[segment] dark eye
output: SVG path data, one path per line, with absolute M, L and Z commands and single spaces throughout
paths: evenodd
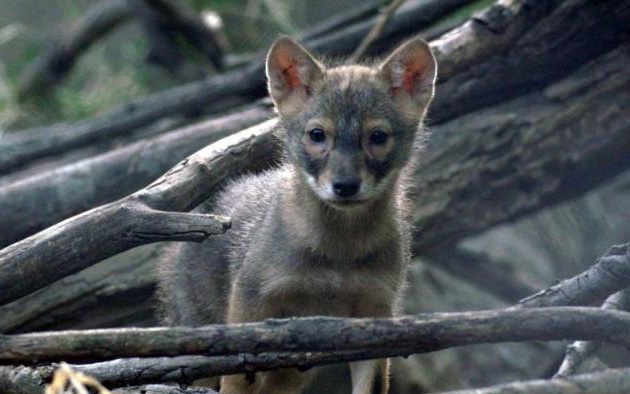
M 320 143 L 324 142 L 326 138 L 326 134 L 323 130 L 319 128 L 315 128 L 310 131 L 309 134 L 311 141 L 315 142 L 316 143 Z
M 370 142 L 376 145 L 381 145 L 386 143 L 388 138 L 388 135 L 384 132 L 380 130 L 376 130 L 371 134 L 370 138 Z

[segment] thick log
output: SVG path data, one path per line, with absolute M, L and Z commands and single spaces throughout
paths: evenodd
M 460 38 L 453 41 L 461 52 L 440 58 L 440 74 L 455 75 L 447 84 L 439 86 L 432 108 L 440 111 L 431 111 L 431 122 L 438 123 L 530 92 L 534 92 L 554 81 L 568 75 L 584 64 L 628 41 L 630 34 L 630 26 L 623 22 L 630 19 L 630 3 L 613 1 L 570 0 L 564 2 L 547 17 L 541 20 L 534 29 L 521 30 L 520 34 L 517 29 L 510 30 L 501 17 L 477 17 L 473 20 L 482 25 L 488 34 L 502 33 L 505 40 L 512 40 L 509 34 L 519 34 L 513 44 L 501 51 L 484 44 L 478 49 L 474 48 L 479 43 L 464 43 Z M 450 74 L 450 67 L 457 67 L 469 54 L 473 57 L 480 56 L 480 50 L 488 60 L 480 64 L 473 61 L 466 72 Z M 448 48 L 449 34 L 436 42 L 436 49 Z M 509 23 L 525 23 L 519 20 L 513 21 L 508 18 Z M 488 12 L 500 12 L 505 15 L 504 10 L 492 10 Z M 460 37 L 473 37 L 468 33 Z
M 532 212 L 578 196 L 620 173 L 630 166 L 630 126 L 627 121 L 627 115 L 630 111 L 630 75 L 627 65 L 630 60 L 630 46 L 625 45 L 595 60 L 568 77 L 551 85 L 541 92 L 533 93 L 502 105 L 470 114 L 432 128 L 433 136 L 417 167 L 412 195 L 415 209 L 413 215 L 418 235 L 414 242 L 414 251 L 418 254 L 442 247 L 506 221 L 514 220 Z
M 0 174 L 5 174 L 33 160 L 52 155 L 126 133 L 168 116 L 206 111 L 232 96 L 255 98 L 263 96 L 265 79 L 262 59 L 257 59 L 244 68 L 133 101 L 98 117 L 73 124 L 60 124 L 49 127 L 26 130 L 4 138 L 0 142 Z M 490 54 L 504 51 L 517 37 L 550 12 L 561 0 L 530 4 L 523 0 L 512 0 L 503 5 L 494 6 L 471 22 L 464 25 L 436 47 L 438 59 L 447 65 L 441 72 L 441 79 L 445 80 L 459 71 L 485 60 Z M 438 0 L 429 2 L 421 1 L 410 2 L 396 13 L 378 41 L 388 46 L 394 41 L 418 32 L 436 19 L 469 0 Z M 373 21 L 367 21 L 307 43 L 311 48 L 320 53 L 331 55 L 343 55 L 353 50 L 372 27 Z M 502 26 L 494 33 L 477 25 Z M 454 60 L 461 57 L 463 61 Z
M 123 197 L 148 184 L 189 155 L 209 144 L 245 128 L 259 123 L 271 117 L 273 113 L 269 105 L 262 103 L 240 112 L 175 130 L 160 136 L 142 140 L 78 162 L 32 176 L 0 188 L 0 247 L 9 245 L 70 216 Z
M 268 320 L 264 322 L 229 325 L 215 325 L 196 328 L 183 327 L 130 328 L 51 332 L 0 336 L 0 362 L 7 364 L 62 360 L 104 360 L 123 357 L 153 357 L 204 354 L 210 356 L 232 355 L 244 353 L 257 354 L 267 352 L 312 352 L 377 350 L 388 357 L 435 351 L 460 346 L 483 343 L 496 343 L 509 341 L 570 340 L 602 340 L 630 347 L 630 339 L 627 334 L 630 329 L 630 313 L 582 307 L 554 307 L 549 308 L 515 309 L 453 313 L 423 314 L 387 319 L 362 319 L 321 317 Z
M 15 300 L 57 280 L 93 265 L 99 261 L 140 245 L 153 242 L 172 240 L 201 241 L 211 234 L 225 231 L 228 227 L 226 220 L 209 215 L 181 213 L 190 210 L 209 197 L 214 187 L 218 185 L 230 174 L 242 172 L 245 167 L 251 170 L 269 165 L 269 161 L 276 149 L 272 133 L 277 121 L 272 120 L 260 125 L 225 138 L 205 148 L 181 162 L 149 186 L 125 198 L 78 215 L 0 251 L 0 288 L 4 289 L 0 296 L 0 305 Z M 50 261 L 63 263 L 59 267 Z
M 280 352 L 213 357 L 201 356 L 188 356 L 148 358 L 128 358 L 83 365 L 73 365 L 74 369 L 96 377 L 101 381 L 112 387 L 160 382 L 173 382 L 188 383 L 204 377 L 294 367 L 302 369 L 328 364 L 384 357 L 388 356 L 387 349 L 369 349 L 356 351 L 303 352 Z M 612 293 L 626 277 L 624 273 L 630 265 L 630 258 L 627 257 L 630 246 L 626 245 L 612 247 L 593 267 L 576 277 L 582 278 L 588 275 L 593 277 L 585 283 L 584 290 L 586 295 L 578 298 L 582 304 L 593 304 L 600 298 L 604 288 Z M 516 308 L 575 305 L 575 297 L 579 291 L 575 285 L 578 280 L 574 278 L 566 281 L 545 291 L 539 293 L 535 296 L 536 302 L 516 304 Z M 0 386 L 3 380 L 16 381 L 10 376 L 19 376 L 34 382 L 42 382 L 50 380 L 52 372 L 51 367 L 45 366 L 36 369 L 8 367 L 0 368 Z M 615 269 L 606 271 L 603 265 Z M 566 290 L 566 296 L 556 296 Z M 610 276 L 616 277 L 618 280 L 611 280 Z M 619 255 L 623 259 L 615 259 Z M 610 287 L 611 282 L 616 286 Z M 617 265 L 623 267 L 611 267 Z

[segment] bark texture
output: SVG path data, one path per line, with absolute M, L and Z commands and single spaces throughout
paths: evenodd
M 272 111 L 269 105 L 262 103 L 237 113 L 174 130 L 156 137 L 144 139 L 68 165 L 39 173 L 11 183 L 0 188 L 0 216 L 4 217 L 0 224 L 0 247 L 6 246 L 71 216 L 126 196 L 149 184 L 177 163 L 207 145 L 231 134 L 264 121 L 271 117 Z
M 608 296 L 630 287 L 630 244 L 612 246 L 590 269 L 572 278 L 565 280 L 557 285 L 519 301 L 518 307 L 536 308 L 560 305 L 583 305 L 596 303 L 601 304 Z
M 254 354 L 276 351 L 304 352 L 325 351 L 381 350 L 379 357 L 389 357 L 436 351 L 452 347 L 483 343 L 493 343 L 510 341 L 559 340 L 603 340 L 629 347 L 630 313 L 580 307 L 559 307 L 552 308 L 513 309 L 455 313 L 425 314 L 388 319 L 359 319 L 322 317 L 268 320 L 264 322 L 232 325 L 215 325 L 198 328 L 175 327 L 110 329 L 35 333 L 3 336 L 0 342 L 0 362 L 13 364 L 25 362 L 64 360 L 99 360 L 123 357 L 147 357 L 203 354 L 207 355 Z
M 209 235 L 225 231 L 228 226 L 225 218 L 216 218 L 212 215 L 180 213 L 191 209 L 210 196 L 214 186 L 218 185 L 228 174 L 240 172 L 245 168 L 243 157 L 248 157 L 250 169 L 266 165 L 275 147 L 272 135 L 276 122 L 272 120 L 224 139 L 205 148 L 181 162 L 149 186 L 116 202 L 83 213 L 0 251 L 0 268 L 4 274 L 0 278 L 0 285 L 4 290 L 0 296 L 0 304 L 13 301 L 59 279 L 88 267 L 106 258 L 143 244 L 169 240 L 201 241 Z M 61 262 L 59 266 L 51 262 Z

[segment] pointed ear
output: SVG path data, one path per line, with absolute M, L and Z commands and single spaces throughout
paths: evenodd
M 434 56 L 428 44 L 420 38 L 414 38 L 402 44 L 379 66 L 379 71 L 382 77 L 387 83 L 393 98 L 402 111 L 410 116 L 421 120 L 434 94 L 434 88 L 437 72 L 437 64 Z
M 269 92 L 280 115 L 291 116 L 297 114 L 303 107 L 312 93 L 312 87 L 323 77 L 323 67 L 310 55 L 308 51 L 292 40 L 287 37 L 281 37 L 274 43 L 269 51 L 266 63 L 266 70 Z

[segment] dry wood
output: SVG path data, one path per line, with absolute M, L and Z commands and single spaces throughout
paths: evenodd
M 581 307 L 554 307 L 549 308 L 514 309 L 455 313 L 424 314 L 387 319 L 360 319 L 321 317 L 269 320 L 258 323 L 207 326 L 199 328 L 177 327 L 104 329 L 98 330 L 68 331 L 10 335 L 2 336 L 0 343 L 0 362 L 7 364 L 61 360 L 103 360 L 122 357 L 153 357 L 203 354 L 208 356 L 247 353 L 257 354 L 267 352 L 312 352 L 366 350 L 383 351 L 380 355 L 390 357 L 435 351 L 452 347 L 483 343 L 494 343 L 510 341 L 567 340 L 602 340 L 629 347 L 630 313 Z
M 36 235 L 6 248 L 0 251 L 0 264 L 2 271 L 0 286 L 4 290 L 0 295 L 0 303 L 6 303 L 26 295 L 50 283 L 88 267 L 103 259 L 142 244 L 160 241 L 175 240 L 201 241 L 211 234 L 226 231 L 226 220 L 207 215 L 180 213 L 191 209 L 210 196 L 214 188 L 229 174 L 242 171 L 245 166 L 244 157 L 248 158 L 247 164 L 250 169 L 267 165 L 274 149 L 272 131 L 277 123 L 273 120 L 223 139 L 205 148 L 181 162 L 152 184 L 128 197 L 81 214 L 58 224 Z M 62 262 L 59 266 L 50 262 Z
M 413 183 L 414 220 L 418 234 L 414 242 L 414 253 L 420 254 L 446 246 L 500 223 L 516 219 L 535 211 L 578 196 L 620 173 L 630 166 L 630 128 L 625 114 L 630 113 L 630 74 L 626 66 L 630 60 L 630 46 L 625 45 L 595 60 L 568 77 L 553 84 L 541 91 L 527 95 L 502 105 L 479 111 L 431 128 L 433 136 L 420 160 Z
M 125 146 L 65 166 L 40 173 L 0 187 L 0 215 L 3 219 L 0 223 L 0 249 L 62 220 L 101 204 L 107 203 L 123 197 L 150 183 L 187 156 L 209 144 L 243 129 L 264 121 L 273 115 L 270 105 L 262 103 L 236 113 L 178 129 L 156 137 L 141 140 Z
M 627 394 L 630 390 L 630 369 L 611 369 L 604 371 L 595 373 L 579 375 L 567 378 L 548 380 L 537 380 L 509 383 L 491 387 L 476 389 L 467 389 L 456 391 L 445 392 L 440 394 Z
M 79 329 L 111 327 L 124 327 L 133 326 L 137 327 L 158 325 L 155 313 L 156 264 L 158 247 L 151 245 L 126 252 L 124 256 L 118 256 L 116 261 L 105 260 L 75 275 L 71 275 L 25 297 L 0 307 L 0 332 L 5 334 L 48 330 Z
M 217 357 L 191 356 L 148 358 L 130 358 L 83 365 L 74 365 L 73 368 L 96 377 L 101 381 L 113 387 L 149 383 L 173 381 L 187 383 L 203 377 L 291 367 L 297 367 L 302 369 L 320 365 L 373 358 L 381 358 L 388 355 L 387 350 L 376 350 L 369 349 L 357 351 L 340 351 L 300 353 L 286 353 L 280 352 Z M 553 306 L 575 305 L 572 298 L 555 296 L 563 291 L 563 286 L 567 286 L 567 292 L 575 291 L 574 281 L 568 280 L 552 291 L 545 291 L 537 295 L 538 304 L 516 306 L 520 307 L 534 307 L 538 305 Z M 49 380 L 51 375 L 51 367 L 41 367 L 36 369 L 19 369 L 21 376 L 30 376 L 30 381 L 41 382 Z M 599 270 L 595 279 L 589 284 L 590 288 L 599 286 L 595 283 L 600 282 L 604 285 L 610 281 L 604 270 Z M 13 376 L 17 374 L 11 366 L 4 371 L 0 370 L 0 376 Z M 587 294 L 593 297 L 600 297 L 601 291 L 594 292 L 586 288 Z M 580 298 L 584 304 L 593 304 L 596 299 Z M 617 298 L 610 300 L 607 304 L 613 305 Z M 621 249 L 625 247 L 614 247 L 613 249 Z M 630 265 L 627 261 L 620 264 Z M 592 268 L 587 272 L 594 272 Z
M 565 357 L 554 378 L 563 378 L 574 375 L 580 364 L 595 353 L 599 347 L 600 343 L 591 341 L 576 341 L 567 347 Z M 630 308 L 630 289 L 626 289 L 609 296 L 602 306 L 602 309 L 628 311 Z
M 261 59 L 257 59 L 245 68 L 192 83 L 130 102 L 95 118 L 73 124 L 59 124 L 48 127 L 26 130 L 0 140 L 0 174 L 7 173 L 34 160 L 124 134 L 168 116 L 207 111 L 222 105 L 230 96 L 256 98 L 264 95 L 264 67 Z M 437 42 L 435 46 L 439 62 L 443 64 L 440 75 L 442 81 L 471 66 L 486 60 L 491 53 L 500 53 L 506 50 L 517 37 L 550 12 L 561 0 L 530 4 L 524 0 L 513 0 L 510 4 L 496 6 L 476 19 L 485 21 L 483 25 L 478 22 L 468 23 L 450 34 L 447 39 Z M 430 2 L 420 1 L 411 2 L 393 16 L 391 22 L 377 43 L 391 45 L 392 41 L 406 37 L 417 32 L 439 17 L 452 10 L 454 6 L 463 4 L 470 0 L 435 0 Z M 373 21 L 367 21 L 306 43 L 317 52 L 333 55 L 343 55 L 354 49 L 372 27 Z M 493 26 L 493 33 L 483 26 Z
M 196 380 L 209 377 L 286 368 L 296 368 L 303 370 L 322 365 L 341 363 L 363 359 L 383 358 L 389 353 L 381 350 L 374 351 L 366 350 L 364 351 L 341 351 L 319 352 L 279 352 L 255 354 L 242 354 L 230 356 L 188 356 L 166 357 L 126 358 L 88 364 L 71 364 L 72 369 L 93 376 L 108 387 L 119 387 L 153 383 L 176 383 L 190 384 Z M 49 366 L 27 367 L 0 366 L 0 388 L 9 386 L 12 381 L 15 385 L 25 384 L 29 387 L 42 386 L 51 379 L 57 363 Z
M 620 291 L 630 287 L 630 243 L 611 247 L 604 256 L 600 257 L 593 266 L 586 271 L 572 278 L 565 280 L 558 284 L 520 301 L 517 306 L 521 308 L 536 308 L 560 305 L 586 305 L 600 303 L 609 296 Z

